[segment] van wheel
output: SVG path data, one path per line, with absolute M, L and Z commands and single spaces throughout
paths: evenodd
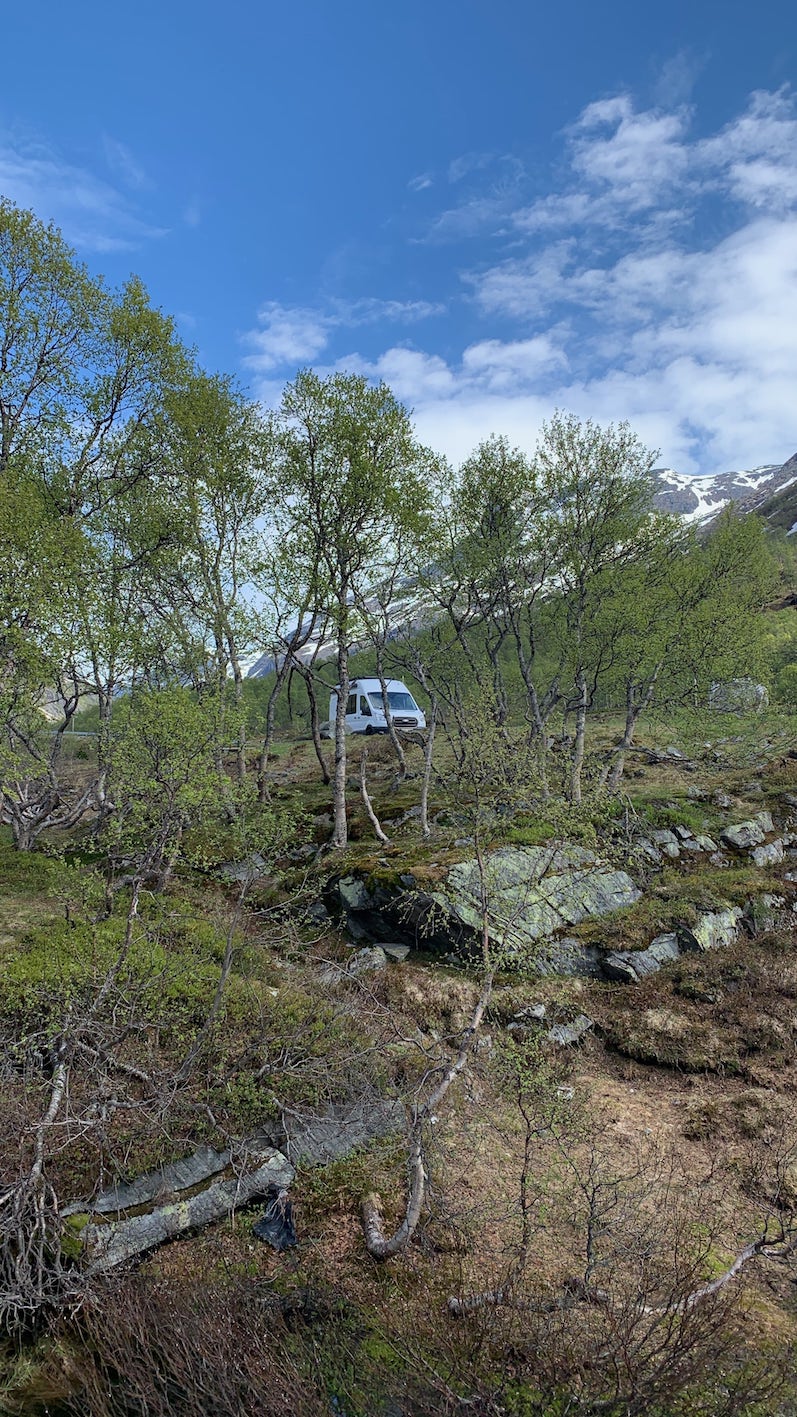
M 374 731 L 372 725 L 367 725 L 364 731 L 366 736 L 371 736 Z

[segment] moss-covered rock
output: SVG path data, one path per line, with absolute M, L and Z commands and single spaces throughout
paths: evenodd
M 434 894 L 434 901 L 441 912 L 477 934 L 482 929 L 482 900 L 486 901 L 489 931 L 491 942 L 509 955 L 525 955 L 536 943 L 584 921 L 601 917 L 634 904 L 642 895 L 628 874 L 601 861 L 592 851 L 577 845 L 567 844 L 549 847 L 503 847 L 487 856 L 483 873 L 476 859 L 457 864 L 449 871 L 445 887 Z

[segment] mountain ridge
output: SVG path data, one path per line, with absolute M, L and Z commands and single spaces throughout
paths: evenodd
M 748 470 L 701 476 L 680 473 L 670 468 L 654 468 L 652 474 L 657 488 L 654 501 L 658 510 L 674 513 L 697 525 L 708 525 L 732 502 L 743 512 L 756 512 L 773 526 L 783 526 L 788 532 L 797 518 L 797 453 L 782 464 L 767 464 Z M 788 522 L 792 508 L 795 513 Z

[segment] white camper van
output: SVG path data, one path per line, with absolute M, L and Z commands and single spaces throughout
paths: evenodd
M 346 714 L 346 733 L 363 733 L 368 735 L 388 732 L 383 696 L 379 678 L 365 678 L 351 681 Z M 388 702 L 392 720 L 398 731 L 426 727 L 425 715 L 415 702 L 409 690 L 401 681 L 387 680 L 386 685 Z M 338 698 L 337 688 L 330 695 L 329 724 L 325 726 L 329 737 L 334 738 Z

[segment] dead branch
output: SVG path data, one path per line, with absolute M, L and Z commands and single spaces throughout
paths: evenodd
M 384 832 L 374 810 L 367 790 L 366 775 L 367 759 L 368 755 L 367 748 L 363 748 L 360 767 L 360 789 L 363 802 L 378 839 L 385 844 L 390 844 L 390 840 Z
M 679 1314 L 688 1313 L 705 1300 L 717 1296 L 739 1275 L 750 1260 L 758 1257 L 776 1260 L 785 1259 L 797 1249 L 797 1233 L 783 1232 L 775 1241 L 763 1235 L 744 1247 L 731 1263 L 720 1275 L 672 1303 L 661 1305 L 637 1304 L 635 1308 L 639 1315 L 669 1319 Z M 462 1297 L 451 1296 L 446 1304 L 450 1314 L 459 1317 L 490 1307 L 510 1307 L 521 1312 L 542 1314 L 584 1303 L 595 1304 L 608 1308 L 627 1308 L 627 1300 L 616 1304 L 607 1291 L 587 1284 L 581 1279 L 567 1282 L 565 1293 L 554 1300 L 540 1303 L 519 1299 L 510 1287 Z
M 62 1040 L 51 1082 L 47 1109 L 33 1130 L 33 1156 L 26 1173 L 13 1185 L 6 1188 L 0 1195 L 0 1326 L 8 1332 L 17 1332 L 36 1323 L 42 1312 L 60 1299 L 68 1283 L 62 1266 L 60 1221 L 57 1198 L 45 1172 L 45 1152 L 48 1135 L 62 1107 L 67 1090 L 69 1073 L 66 1057 L 66 1043 Z
M 372 1191 L 365 1195 L 360 1205 L 366 1248 L 375 1259 L 385 1259 L 400 1253 L 407 1247 L 419 1222 L 426 1194 L 428 1178 L 424 1162 L 424 1130 L 451 1086 L 465 1068 L 473 1042 L 480 1026 L 492 993 L 493 975 L 491 970 L 487 975 L 467 1028 L 463 1034 L 456 1058 L 446 1067 L 440 1080 L 422 1104 L 413 1106 L 410 1125 L 408 1166 L 410 1181 L 404 1217 L 392 1236 L 385 1237 L 380 1196 Z

